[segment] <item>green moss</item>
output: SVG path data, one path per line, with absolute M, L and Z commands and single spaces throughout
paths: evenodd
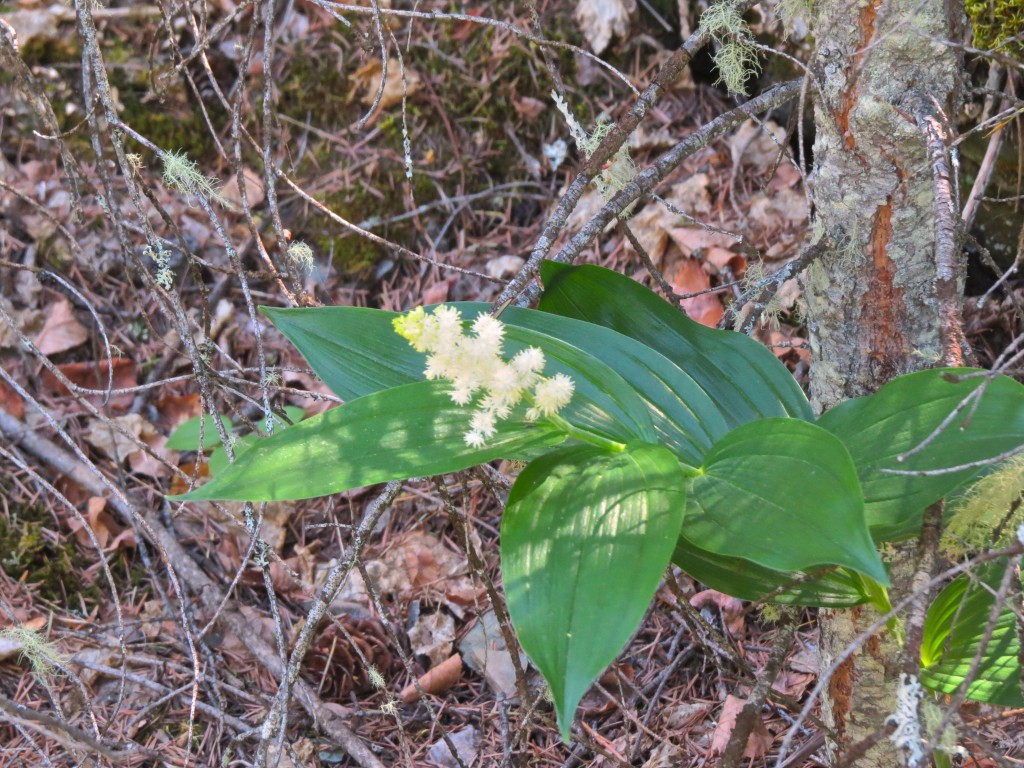
M 360 116 L 357 112 L 366 108 L 352 97 L 352 81 L 348 66 L 318 50 L 308 50 L 306 45 L 299 43 L 288 58 L 286 67 L 278 84 L 279 89 L 277 106 L 282 113 L 302 122 L 311 115 L 315 125 L 322 128 L 348 125 Z
M 81 49 L 77 36 L 69 35 L 51 37 L 44 35 L 28 38 L 20 47 L 21 57 L 30 68 L 36 66 L 81 65 Z
M 1019 58 L 1024 57 L 1024 43 L 1018 38 L 1024 28 L 1024 0 L 966 0 L 965 7 L 972 24 L 974 33 L 974 46 L 985 51 L 999 48 L 1000 52 Z M 1004 46 L 1008 40 L 1015 37 L 1019 39 Z
M 158 97 L 147 97 L 150 93 L 148 84 L 139 77 L 132 77 L 124 70 L 116 69 L 111 72 L 112 83 L 118 90 L 119 99 L 124 108 L 121 114 L 122 119 L 135 130 L 165 150 L 182 152 L 202 166 L 216 157 L 216 148 L 200 110 L 186 96 L 184 81 L 179 81 Z M 215 127 L 225 124 L 228 115 L 209 98 L 206 106 Z M 141 148 L 135 148 L 131 151 L 146 152 Z
M 73 536 L 64 530 L 55 537 L 46 535 L 46 527 L 53 524 L 49 512 L 40 505 L 22 506 L 12 503 L 9 515 L 0 516 L 0 567 L 12 580 L 22 580 L 33 586 L 33 592 L 45 601 L 75 609 L 79 608 L 79 594 L 88 602 L 100 597 L 97 588 L 83 583 L 79 572 L 86 565 L 75 564 L 76 552 Z M 0 486 L 0 493 L 8 494 L 8 489 Z

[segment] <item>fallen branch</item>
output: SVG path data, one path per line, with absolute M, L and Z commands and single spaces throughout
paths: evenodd
M 78 459 L 14 417 L 0 410 L 0 433 L 57 472 L 61 473 L 94 495 L 107 498 L 110 505 L 125 521 L 140 520 L 145 523 L 143 530 L 185 583 L 208 610 L 216 611 L 224 600 L 221 586 L 204 572 L 181 545 L 172 532 L 163 527 L 155 513 L 109 493 L 109 489 Z M 300 679 L 291 684 L 297 701 L 315 721 L 326 735 L 340 746 L 362 768 L 383 768 L 383 764 L 362 740 L 334 713 L 323 705 L 314 691 Z M 257 661 L 280 680 L 284 672 L 279 654 L 259 637 L 258 631 L 236 611 L 222 610 L 219 621 L 225 629 L 243 639 Z

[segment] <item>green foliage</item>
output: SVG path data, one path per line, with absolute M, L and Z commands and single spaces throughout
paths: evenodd
M 681 525 L 686 504 L 686 478 L 670 451 L 658 445 L 634 444 L 618 454 L 591 447 L 570 448 L 551 453 L 531 463 L 518 478 L 509 497 L 501 531 L 503 579 L 512 621 L 524 649 L 548 681 L 563 736 L 567 741 L 575 707 L 588 688 L 632 636 L 658 586 Z
M 1024 44 L 1021 40 L 1021 31 L 1024 27 L 1024 0 L 966 0 L 965 8 L 972 23 L 974 47 L 984 50 L 993 50 L 1019 58 L 1024 57 Z
M 711 553 L 744 558 L 762 566 L 782 571 L 793 571 L 831 564 L 846 566 L 885 584 L 889 580 L 867 529 L 856 469 L 846 449 L 840 441 L 816 425 L 796 419 L 761 419 L 737 428 L 720 441 L 705 455 L 701 474 L 693 480 L 685 534 Z M 800 478 L 800 493 L 794 494 L 778 477 Z
M 949 472 L 944 469 L 988 460 L 1024 445 L 1024 386 L 1003 375 L 987 381 L 980 371 L 965 368 L 928 370 L 896 378 L 871 396 L 846 401 L 822 416 L 819 423 L 841 439 L 850 451 L 859 473 L 869 526 L 876 541 L 892 541 L 916 535 L 925 509 L 979 474 L 985 467 L 976 466 Z M 948 424 L 943 424 L 963 402 L 968 405 Z M 933 474 L 900 474 L 907 472 L 937 472 Z
M 579 699 L 636 628 L 668 562 L 674 562 L 707 585 L 740 597 L 797 605 L 849 606 L 867 602 L 887 611 L 887 570 L 875 542 L 914 534 L 925 507 L 985 472 L 984 464 L 1024 442 L 1024 387 L 1005 377 L 981 377 L 966 369 L 928 371 L 899 378 L 872 396 L 846 403 L 817 420 L 789 372 L 770 352 L 742 334 L 712 330 L 691 321 L 644 287 L 607 269 L 546 264 L 541 269 L 546 288 L 538 311 L 509 308 L 495 324 L 482 303 L 407 316 L 396 327 L 430 357 L 426 359 L 394 332 L 395 313 L 348 307 L 264 310 L 346 404 L 239 449 L 238 459 L 181 500 L 231 499 L 256 501 L 313 497 L 389 480 L 455 471 L 502 457 L 526 464 L 510 492 L 502 529 L 502 564 L 510 615 L 524 647 L 549 683 L 564 737 Z M 501 410 L 496 401 L 505 384 L 489 375 L 518 376 L 514 355 L 542 355 L 544 377 L 562 374 L 576 382 L 572 399 L 561 411 L 540 416 L 518 400 L 500 413 L 492 435 L 481 441 L 474 414 Z M 928 660 L 932 688 L 947 684 L 960 662 L 930 645 Z M 969 406 L 970 421 L 947 418 L 964 402 Z M 478 365 L 472 345 L 493 365 Z M 467 367 L 446 374 L 455 359 Z M 439 338 L 456 339 L 448 353 Z M 454 390 L 441 377 L 463 382 Z M 955 626 L 946 635 L 967 636 Z
M 167 449 L 183 451 L 211 450 L 220 445 L 220 440 L 212 418 L 203 414 L 192 418 L 181 424 L 168 438 L 166 445 Z M 234 428 L 231 420 L 223 416 L 219 416 L 220 421 L 225 431 L 229 433 Z M 200 434 L 202 434 L 202 443 L 200 447 Z
M 988 642 L 984 642 L 996 595 L 1009 563 L 1004 559 L 986 565 L 973 574 L 963 574 L 946 587 L 931 605 L 926 620 L 921 651 L 922 683 L 936 691 L 948 694 L 956 693 L 966 681 L 977 658 L 978 668 L 967 688 L 967 698 L 1014 707 L 1024 706 L 1021 688 L 1020 645 L 1017 629 L 1017 614 L 1022 608 L 1019 574 L 1011 574 L 1010 602 L 999 611 Z

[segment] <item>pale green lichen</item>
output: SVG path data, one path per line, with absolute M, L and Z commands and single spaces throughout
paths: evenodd
M 610 200 L 636 177 L 637 169 L 628 152 L 627 146 L 623 144 L 606 164 L 594 180 L 600 194 L 606 200 Z M 565 119 L 571 134 L 580 152 L 587 158 L 591 157 L 603 140 L 615 125 L 605 116 L 600 117 L 593 131 L 589 133 L 582 127 L 571 111 L 570 106 L 553 90 L 552 98 Z
M 780 318 L 783 311 L 782 301 L 778 291 L 781 286 L 777 286 L 771 296 L 761 309 L 760 324 L 772 331 L 778 331 L 780 326 Z M 756 287 L 769 277 L 769 276 L 762 262 L 748 264 L 743 280 L 742 291 L 746 292 Z M 734 326 L 734 330 L 740 331 L 746 321 L 746 315 L 738 314 Z
M 302 271 L 307 273 L 311 272 L 314 266 L 314 255 L 310 246 L 302 241 L 294 241 L 287 246 L 286 255 L 289 261 L 293 266 Z
M 155 279 L 156 283 L 166 291 L 170 291 L 173 285 L 174 278 L 174 274 L 170 267 L 170 254 L 161 243 L 146 245 L 143 250 L 143 255 L 153 260 L 157 268 Z
M 942 549 L 951 556 L 959 557 L 981 549 L 1000 546 L 1010 542 L 1015 535 L 1018 524 L 1024 521 L 1024 504 L 1020 503 L 1024 490 L 1024 454 L 1020 454 L 1007 460 L 996 470 L 977 482 L 962 496 L 951 503 L 950 517 L 946 525 L 942 542 Z
M 374 665 L 368 665 L 367 672 L 369 681 L 374 688 L 378 690 L 384 690 L 386 683 L 384 678 Z
M 791 28 L 794 22 L 797 18 L 810 16 L 813 12 L 814 8 L 813 0 L 780 0 L 777 6 L 777 12 L 783 21 L 785 26 Z
M 926 697 L 921 701 L 921 709 L 926 733 L 930 743 L 935 744 L 935 749 L 948 755 L 962 754 L 963 750 L 958 743 L 958 735 L 954 727 L 948 723 L 940 736 L 935 737 L 945 717 L 945 711 L 930 698 Z
M 219 193 L 220 182 L 214 177 L 203 174 L 194 161 L 190 160 L 183 151 L 177 152 L 165 152 L 161 157 L 163 168 L 163 180 L 168 185 L 185 195 L 187 202 L 194 196 L 221 203 L 226 205 L 226 201 Z
M 710 5 L 702 15 L 700 24 L 712 37 L 719 46 L 713 57 L 720 74 L 719 82 L 724 83 L 730 92 L 746 95 L 745 82 L 749 77 L 758 73 L 761 68 L 757 55 L 757 48 L 736 6 L 728 0 Z
M 20 647 L 19 658 L 29 663 L 36 678 L 44 682 L 55 675 L 59 668 L 67 664 L 69 657 L 63 653 L 53 644 L 48 642 L 42 633 L 20 626 L 13 626 L 0 631 L 0 639 L 9 641 Z

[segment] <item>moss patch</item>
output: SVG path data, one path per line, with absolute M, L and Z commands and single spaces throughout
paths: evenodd
M 1024 43 L 1018 38 L 1024 28 L 1024 0 L 966 0 L 965 7 L 972 24 L 974 35 L 974 46 L 983 50 L 989 50 L 999 48 L 1012 38 L 1017 37 L 1015 41 L 1001 48 L 1000 52 L 1020 59 L 1024 54 Z
M 11 578 L 33 585 L 33 592 L 42 599 L 55 604 L 76 608 L 79 604 L 79 594 L 86 602 L 99 598 L 97 587 L 83 583 L 80 576 L 81 563 L 75 565 L 76 551 L 73 538 L 65 531 L 58 532 L 57 536 L 49 535 L 47 528 L 52 525 L 51 515 L 40 505 L 18 506 L 12 503 L 10 516 L 0 516 L 0 568 Z M 0 492 L 8 494 L 8 488 L 0 488 Z

